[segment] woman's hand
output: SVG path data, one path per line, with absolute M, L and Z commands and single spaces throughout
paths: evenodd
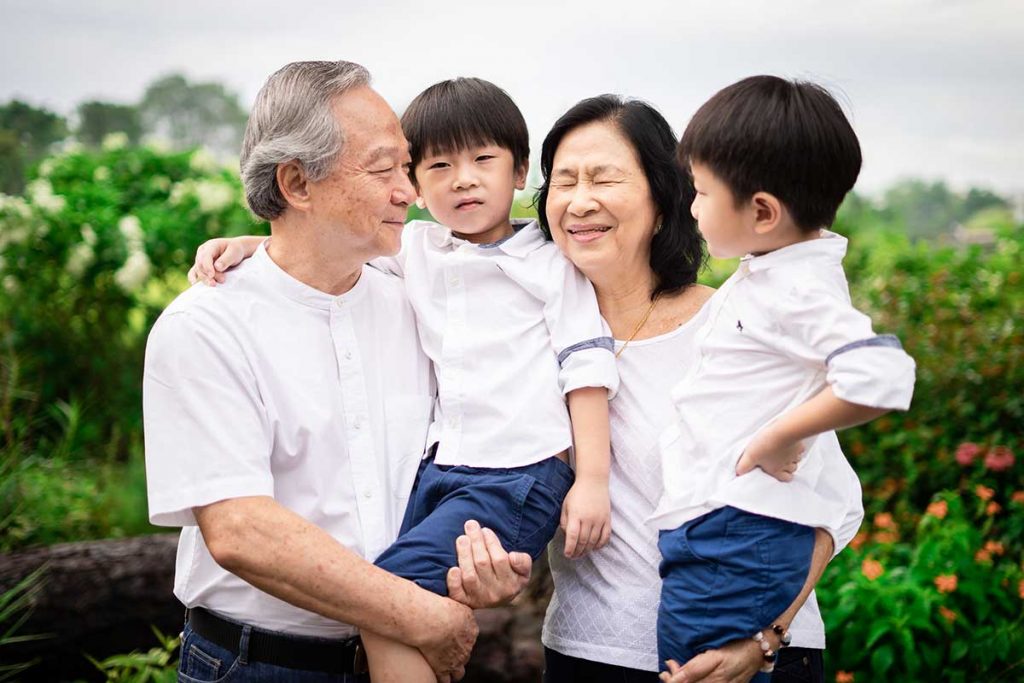
M 508 603 L 525 588 L 531 575 L 532 559 L 528 554 L 519 552 L 506 553 L 495 533 L 479 525 L 475 520 L 468 520 L 465 525 L 466 534 L 457 538 L 456 545 L 459 566 L 450 568 L 447 577 L 449 597 L 474 609 L 492 607 Z
M 659 678 L 666 683 L 748 683 L 753 676 L 757 674 L 764 661 L 760 646 L 751 638 L 734 641 L 716 650 L 711 650 L 701 653 L 682 666 L 673 660 L 668 660 L 667 665 L 670 671 L 661 673 Z
M 785 438 L 772 424 L 759 431 L 750 441 L 736 465 L 736 474 L 740 476 L 751 471 L 756 467 L 760 467 L 766 473 L 780 481 L 787 482 L 792 480 L 806 448 L 800 440 L 795 441 Z
M 561 517 L 561 527 L 566 534 L 565 556 L 576 560 L 589 551 L 599 549 L 608 543 L 611 531 L 608 481 L 606 477 L 590 477 L 578 475 L 576 481 L 564 499 Z
M 265 237 L 247 236 L 234 238 L 216 238 L 206 241 L 198 248 L 194 264 L 188 273 L 188 278 L 191 285 L 199 281 L 211 286 L 224 282 L 226 270 L 236 265 L 252 254 Z

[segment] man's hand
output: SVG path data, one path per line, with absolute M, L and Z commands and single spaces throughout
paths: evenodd
M 698 655 L 681 667 L 675 660 L 668 660 L 667 664 L 669 671 L 660 673 L 659 679 L 666 683 L 749 683 L 750 679 L 758 672 L 763 663 L 763 658 L 760 647 L 753 639 L 741 639 L 730 643 L 717 650 L 710 650 Z
M 608 480 L 604 477 L 578 477 L 576 481 L 564 499 L 561 516 L 561 527 L 566 534 L 565 556 L 577 560 L 589 551 L 599 549 L 608 543 L 611 531 Z
M 757 433 L 748 444 L 737 464 L 736 473 L 739 477 L 758 467 L 771 476 L 781 481 L 787 482 L 792 480 L 805 450 L 803 442 L 789 440 L 782 436 L 772 424 Z
M 437 677 L 438 683 L 449 683 L 460 680 L 465 675 L 465 666 L 468 661 L 478 634 L 478 628 L 471 609 L 452 600 L 444 599 L 434 618 L 425 630 L 426 640 L 418 645 L 419 650 Z
M 528 583 L 532 567 L 532 559 L 528 554 L 519 552 L 506 553 L 495 533 L 489 529 L 482 529 L 475 520 L 468 520 L 465 525 L 466 534 L 457 538 L 456 545 L 459 566 L 450 569 L 447 578 L 449 597 L 474 609 L 498 606 L 510 602 Z

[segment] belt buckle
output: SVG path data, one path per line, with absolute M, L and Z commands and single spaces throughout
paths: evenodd
M 353 674 L 364 674 L 369 673 L 368 662 L 365 651 L 363 647 L 360 639 L 356 639 L 352 662 L 352 668 Z

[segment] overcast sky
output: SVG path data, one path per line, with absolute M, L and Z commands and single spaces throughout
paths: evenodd
M 580 98 L 607 91 L 645 98 L 661 110 L 679 134 L 696 108 L 718 89 L 749 74 L 766 73 L 815 79 L 832 89 L 846 106 L 864 147 L 865 165 L 857 189 L 873 194 L 901 177 L 943 178 L 958 188 L 974 184 L 1006 192 L 1024 193 L 1024 6 L 1020 0 L 860 0 L 853 2 L 690 0 L 657 0 L 435 3 L 382 0 L 222 1 L 0 0 L 0 101 L 16 96 L 67 114 L 85 98 L 136 102 L 148 82 L 168 72 L 181 71 L 192 79 L 221 81 L 237 92 L 247 107 L 267 75 L 286 62 L 304 59 L 346 59 L 362 63 L 372 71 L 377 89 L 400 111 L 414 95 L 432 82 L 459 75 L 477 75 L 503 86 L 520 105 L 530 126 L 534 151 L 556 117 Z

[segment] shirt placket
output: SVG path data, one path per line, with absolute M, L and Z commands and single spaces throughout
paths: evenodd
M 369 404 L 362 361 L 349 305 L 343 297 L 338 297 L 332 305 L 330 325 L 336 358 L 343 411 L 343 427 L 351 468 L 352 482 L 363 540 L 364 552 L 367 557 L 376 557 L 386 546 L 384 498 L 381 493 L 383 489 L 379 480 L 376 451 L 370 420 Z
M 445 325 L 442 344 L 442 363 L 440 381 L 443 388 L 439 393 L 442 398 L 442 411 L 444 419 L 440 444 L 445 460 L 460 460 L 464 398 L 462 384 L 464 375 L 467 326 L 467 294 L 464 279 L 463 255 L 456 251 L 446 255 L 444 268 L 445 306 Z

